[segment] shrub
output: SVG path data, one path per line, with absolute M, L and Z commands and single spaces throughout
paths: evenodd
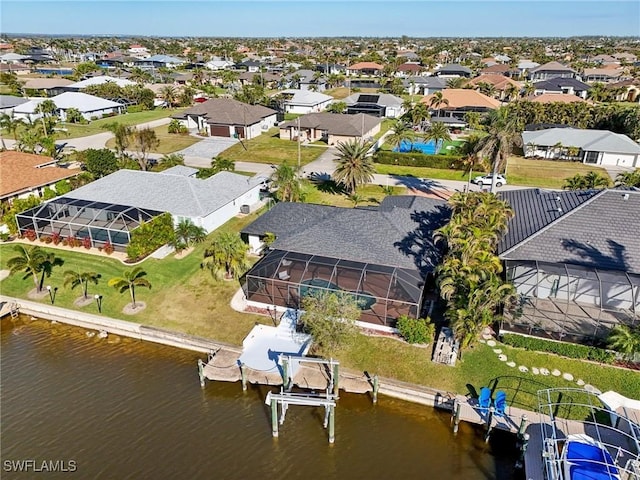
M 103 250 L 107 255 L 111 255 L 114 251 L 114 247 L 113 246 L 110 242 L 106 242 L 103 248 Z
M 132 231 L 130 243 L 127 247 L 127 256 L 132 260 L 144 257 L 164 245 L 173 241 L 175 237 L 173 220 L 170 213 L 165 213 L 154 218 L 148 222 L 142 222 L 136 229 Z
M 416 319 L 403 315 L 398 318 L 396 327 L 403 338 L 409 343 L 430 343 L 433 339 L 435 331 L 435 325 L 431 323 L 429 319 Z
M 47 244 L 53 243 L 52 242 L 52 238 L 49 236 L 43 236 L 42 238 L 41 236 L 41 241 Z
M 504 334 L 502 338 L 503 343 L 514 347 L 532 351 L 553 353 L 564 357 L 589 360 L 602 363 L 613 363 L 615 359 L 615 353 L 603 349 L 584 345 L 569 343 L 551 341 L 543 339 L 512 334 Z
M 66 237 L 65 241 L 63 241 L 63 246 L 65 243 L 66 240 L 66 245 L 72 248 L 79 246 L 79 240 L 78 240 L 73 236 L 69 235 L 71 236 Z
M 31 229 L 26 229 L 23 235 L 23 236 L 30 241 L 35 241 L 35 240 L 37 237 L 35 230 Z
M 85 237 L 82 241 L 83 247 L 86 249 L 90 249 L 92 245 L 91 243 L 91 239 L 89 237 Z
M 128 107 L 127 108 L 127 113 L 138 113 L 144 111 L 148 110 L 147 109 L 146 105 L 140 104 L 136 105 L 132 105 Z
M 172 119 L 169 124 L 168 127 L 168 133 L 171 134 L 184 134 L 188 133 L 188 130 L 186 126 L 182 124 L 179 120 L 175 119 Z
M 455 169 L 462 157 L 457 155 L 430 155 L 417 152 L 410 152 L 406 153 L 394 152 L 379 150 L 374 156 L 374 162 L 382 164 L 403 166 L 436 168 L 447 169 Z
M 62 240 L 62 239 L 61 235 L 57 232 L 53 232 L 55 233 L 52 233 L 51 238 L 54 245 L 58 245 Z

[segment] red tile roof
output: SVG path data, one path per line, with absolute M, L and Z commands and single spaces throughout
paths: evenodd
M 368 69 L 379 70 L 383 70 L 383 66 L 374 62 L 359 62 L 347 68 L 350 70 L 359 70 Z
M 585 100 L 575 95 L 569 94 L 560 94 L 547 93 L 527 98 L 529 101 L 537 103 L 565 103 L 586 102 Z
M 491 109 L 496 109 L 500 107 L 501 103 L 497 100 L 489 97 L 473 89 L 445 89 L 441 91 L 444 99 L 448 100 L 448 105 L 443 105 L 438 108 L 447 109 L 453 109 L 467 107 L 477 107 Z M 429 95 L 421 99 L 421 102 L 426 103 L 428 106 L 433 95 Z

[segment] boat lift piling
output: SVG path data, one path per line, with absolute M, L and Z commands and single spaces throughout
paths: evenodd
M 452 413 L 453 431 L 454 435 L 458 433 L 460 420 L 461 406 L 457 398 L 455 400 L 454 398 L 454 403 Z
M 323 427 L 329 429 L 328 436 L 329 443 L 333 444 L 335 441 L 335 413 L 336 399 L 327 389 L 326 395 L 308 394 L 301 394 L 282 391 L 278 394 L 272 392 L 268 392 L 264 403 L 271 406 L 272 435 L 274 438 L 278 437 L 278 424 L 283 425 L 287 410 L 290 405 L 313 406 L 323 406 L 325 409 L 325 415 Z M 278 405 L 280 405 L 280 419 L 278 419 Z
M 491 432 L 493 428 L 493 421 L 495 409 L 492 405 L 489 409 L 488 415 L 486 423 L 487 428 L 485 436 L 485 442 L 489 442 Z

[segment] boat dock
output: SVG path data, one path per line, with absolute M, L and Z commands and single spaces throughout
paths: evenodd
M 13 318 L 17 318 L 19 314 L 19 307 L 17 303 L 8 301 L 2 301 L 0 304 L 0 318 L 4 318 L 4 317 L 9 315 Z

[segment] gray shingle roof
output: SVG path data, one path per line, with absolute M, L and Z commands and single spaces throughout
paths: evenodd
M 555 77 L 551 79 L 547 80 L 540 81 L 533 84 L 537 90 L 554 91 L 561 92 L 563 87 L 565 88 L 570 87 L 574 88 L 576 90 L 589 90 L 591 87 L 587 84 L 576 79 L 572 78 Z
M 624 135 L 615 133 L 605 130 L 593 130 L 570 128 L 553 128 L 549 129 L 532 131 L 522 131 L 522 137 L 524 145 L 532 144 L 540 146 L 553 146 L 559 143 L 567 147 L 578 147 L 585 151 L 611 152 L 633 154 L 640 154 L 640 146 L 628 137 Z
M 0 95 L 0 109 L 11 108 L 20 105 L 29 101 L 30 100 L 26 98 L 7 95 Z
M 502 259 L 517 260 L 534 260 L 547 262 L 572 264 L 608 270 L 619 270 L 640 275 L 640 191 L 616 190 L 598 191 L 566 214 L 561 216 L 500 255 Z
M 167 212 L 177 216 L 204 217 L 232 201 L 262 182 L 262 179 L 226 172 L 221 172 L 207 179 L 199 179 L 165 172 L 161 173 L 126 170 L 120 170 L 86 185 L 65 195 L 66 197 L 124 205 Z
M 228 125 L 252 125 L 259 122 L 263 119 L 272 115 L 276 115 L 276 111 L 266 107 L 258 105 L 250 105 L 233 99 L 223 98 L 214 98 L 206 101 L 184 111 L 183 115 L 203 115 L 209 123 Z
M 349 96 L 342 100 L 342 101 L 348 105 L 354 105 L 358 103 L 370 103 L 368 100 L 372 97 L 378 97 L 376 104 L 387 107 L 397 107 L 402 106 L 403 102 L 402 98 L 396 96 L 391 94 L 381 93 L 373 93 L 369 94 L 365 93 L 356 93 Z M 360 98 L 362 95 L 366 100 L 366 101 Z
M 167 175 L 178 175 L 188 177 L 192 177 L 196 175 L 199 170 L 195 168 L 189 167 L 182 165 L 176 165 L 165 170 L 159 173 Z
M 268 232 L 274 232 L 277 238 L 272 247 L 278 249 L 366 263 L 372 263 L 418 270 L 425 273 L 433 269 L 441 257 L 433 242 L 432 233 L 448 219 L 449 212 L 444 201 L 418 197 L 391 197 L 377 209 L 344 208 L 327 206 L 286 203 L 279 204 L 243 230 L 245 234 L 259 235 Z
M 467 74 L 471 74 L 472 70 L 469 68 L 465 66 L 458 64 L 446 64 L 448 65 L 444 65 L 436 71 L 439 73 L 444 73 L 449 72 L 453 73 L 458 72 L 463 72 Z
M 363 132 L 368 132 L 377 125 L 381 123 L 382 119 L 361 113 L 352 115 L 342 114 L 336 114 L 325 112 L 313 113 L 299 117 L 300 128 L 313 128 L 325 130 L 330 134 L 334 135 L 353 136 L 361 136 Z M 282 123 L 278 126 L 282 128 L 297 127 L 298 123 L 298 119 Z

